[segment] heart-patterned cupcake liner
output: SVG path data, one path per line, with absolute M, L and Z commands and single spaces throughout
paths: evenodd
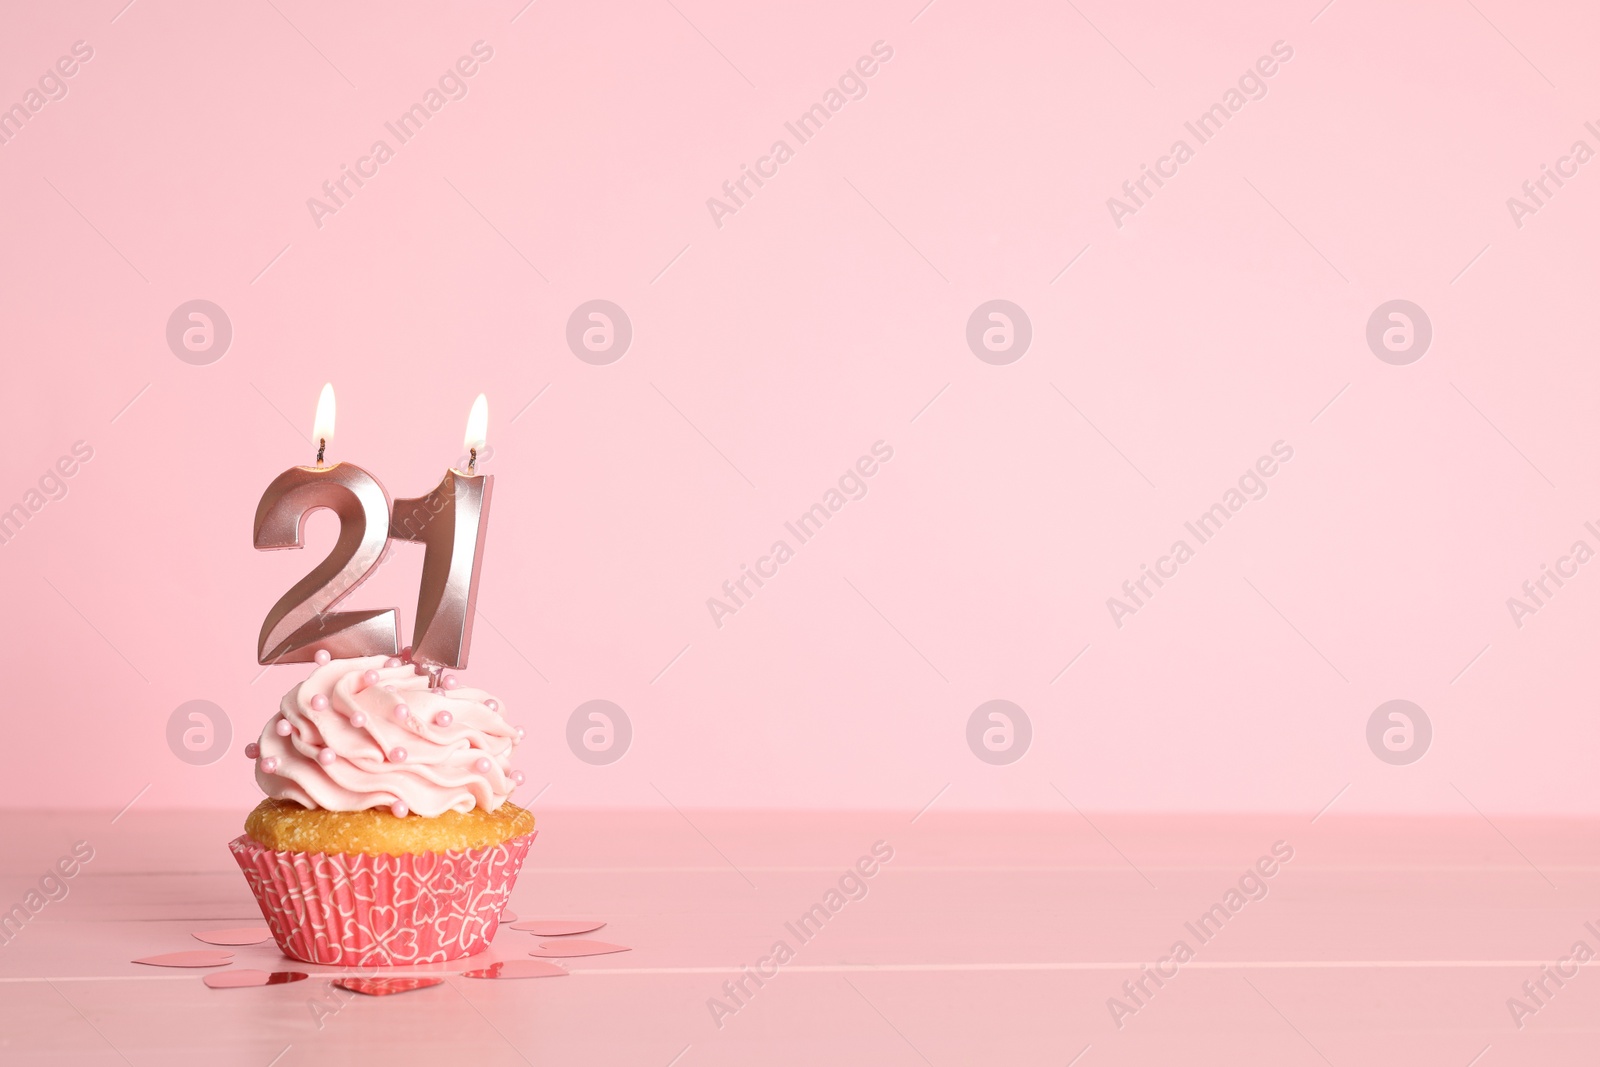
M 493 938 L 502 912 L 536 831 L 487 849 L 392 855 L 334 854 L 269 850 L 244 834 L 229 844 L 279 948 L 289 957 L 309 963 L 349 966 L 415 965 L 455 960 L 484 950 Z

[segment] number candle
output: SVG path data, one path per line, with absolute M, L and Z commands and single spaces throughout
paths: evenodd
M 314 509 L 329 508 L 340 518 L 340 534 L 331 554 L 276 602 L 261 626 L 257 661 L 263 664 L 312 661 L 317 651 L 326 650 L 336 658 L 381 654 L 394 655 L 398 650 L 398 616 L 394 608 L 336 612 L 328 610 L 354 591 L 378 563 L 389 537 L 389 498 L 383 486 L 364 469 L 345 462 L 324 465 L 327 443 L 333 435 L 335 407 L 332 385 L 326 384 L 319 398 L 313 436 L 318 445 L 316 465 L 289 468 L 272 481 L 259 502 L 254 525 L 254 547 L 264 550 L 302 548 L 305 519 Z
M 448 468 L 440 484 L 425 497 L 394 500 L 391 537 L 422 543 L 425 550 L 413 641 L 412 660 L 433 672 L 443 667 L 462 668 L 467 665 L 493 482 L 493 477 L 475 474 L 478 451 L 486 446 L 487 398 L 480 393 L 471 409 L 464 443 L 470 456 L 466 471 Z

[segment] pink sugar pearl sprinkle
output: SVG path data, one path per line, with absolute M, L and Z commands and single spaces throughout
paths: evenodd
M 332 658 L 330 651 L 325 650 L 318 650 L 314 655 L 314 661 L 319 665 L 326 665 L 330 663 Z
M 498 713 L 501 707 L 496 699 L 490 699 L 485 702 L 487 707 L 490 711 Z
M 453 720 L 453 714 L 447 710 L 440 710 L 434 717 L 434 724 L 441 727 L 446 727 L 452 724 Z
M 442 689 L 453 690 L 459 687 L 460 683 L 458 679 L 453 675 L 444 675 L 441 682 Z
M 252 742 L 246 745 L 244 749 L 244 753 L 246 757 L 253 760 L 258 758 L 260 754 L 259 744 Z
M 391 813 L 398 818 L 405 818 L 409 813 L 409 808 L 403 802 L 397 801 L 390 808 Z
M 402 666 L 402 661 L 397 657 L 389 657 L 384 664 L 384 668 L 394 668 Z
M 395 705 L 392 713 L 394 718 L 398 721 L 405 721 L 410 715 L 410 709 L 405 703 Z
M 288 737 L 293 731 L 293 726 L 285 719 L 281 718 L 276 721 L 274 729 L 279 736 Z
M 397 763 L 404 763 L 409 755 L 403 747 L 396 747 L 391 749 L 388 755 L 388 759 L 392 762 Z
M 378 684 L 380 677 L 377 671 L 369 669 L 363 673 L 362 678 L 363 683 L 369 687 Z
M 314 710 L 321 711 L 326 710 L 329 706 L 329 702 L 326 696 L 322 694 L 315 694 L 310 700 L 310 707 Z
M 353 728 L 363 728 L 368 720 L 364 713 L 357 711 L 350 715 L 349 721 Z
M 337 757 L 331 748 L 325 747 L 318 752 L 317 758 L 318 762 L 324 766 L 330 766 L 336 761 Z
M 259 765 L 262 772 L 269 775 L 277 773 L 279 763 L 277 758 L 269 756 L 261 759 Z
M 476 773 L 484 775 L 488 774 L 492 767 L 490 760 L 481 756 L 473 762 L 473 768 Z

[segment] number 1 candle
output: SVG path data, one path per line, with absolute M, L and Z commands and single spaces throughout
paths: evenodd
M 470 459 L 464 472 L 451 467 L 434 490 L 424 497 L 394 500 L 390 537 L 421 543 L 425 548 L 413 642 L 412 661 L 432 670 L 445 667 L 464 668 L 467 664 L 494 477 L 475 473 L 478 452 L 485 447 L 488 414 L 486 397 L 480 393 L 470 410 L 465 441 Z

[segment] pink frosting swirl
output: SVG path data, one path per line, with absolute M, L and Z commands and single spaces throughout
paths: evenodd
M 289 691 L 261 734 L 255 779 L 268 796 L 293 800 L 309 808 L 351 811 L 402 804 L 416 815 L 435 817 L 446 811 L 497 810 L 515 788 L 509 766 L 517 730 L 487 705 L 490 695 L 477 689 L 430 690 L 429 681 L 409 664 L 385 668 L 386 656 L 337 660 L 316 667 L 307 679 Z M 376 671 L 377 682 L 369 685 L 363 675 Z M 395 715 L 398 704 L 409 708 L 404 718 Z

